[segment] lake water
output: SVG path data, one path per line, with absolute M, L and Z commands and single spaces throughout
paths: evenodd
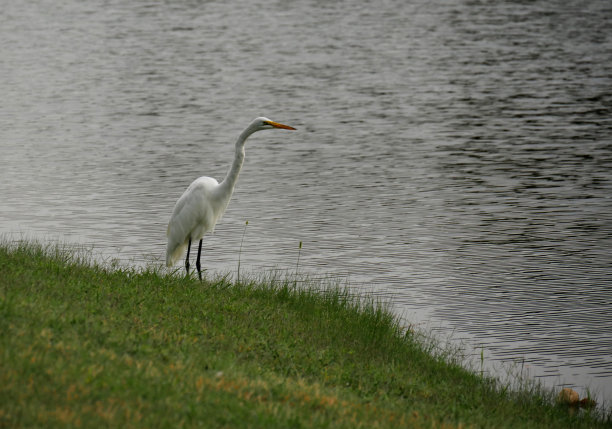
M 514 363 L 551 386 L 572 385 L 584 394 L 586 386 L 608 405 L 612 399 L 612 3 L 607 0 L 521 2 L 437 1 L 274 2 L 37 0 L 5 3 L 0 11 L 0 200 L 0 234 L 72 242 L 92 247 L 96 255 L 132 264 L 158 263 L 164 258 L 166 225 L 175 202 L 189 183 L 202 174 L 222 179 L 231 163 L 235 138 L 253 117 L 262 115 L 298 127 L 298 132 L 264 131 L 247 142 L 247 156 L 234 198 L 214 234 L 206 237 L 203 252 L 204 266 L 212 273 L 236 272 L 241 240 L 241 270 L 256 272 L 277 269 L 346 278 L 356 291 L 368 290 L 387 300 L 409 322 L 483 351 L 489 364 Z

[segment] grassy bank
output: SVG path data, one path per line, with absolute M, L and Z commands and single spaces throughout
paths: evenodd
M 427 353 L 414 335 L 401 329 L 396 318 L 376 304 L 357 301 L 341 290 L 295 290 L 290 283 L 232 285 L 225 280 L 204 282 L 160 274 L 155 271 L 110 270 L 96 266 L 73 254 L 29 244 L 14 246 L 0 245 L 0 427 L 334 427 L 609 427 L 610 418 L 590 412 L 572 413 L 551 403 L 550 396 L 538 391 L 517 393 Z

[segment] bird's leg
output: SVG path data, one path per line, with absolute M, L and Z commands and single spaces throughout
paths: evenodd
M 189 238 L 186 257 L 185 262 L 185 266 L 187 275 L 189 275 L 189 269 L 190 265 L 189 262 L 189 258 L 191 243 L 191 238 Z
M 199 244 L 197 258 L 196 263 L 196 267 L 198 272 L 199 280 L 201 281 L 202 279 L 201 274 L 200 255 L 201 255 L 202 243 L 203 239 L 200 239 Z

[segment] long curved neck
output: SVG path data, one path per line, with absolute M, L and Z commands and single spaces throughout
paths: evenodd
M 230 196 L 232 194 L 238 178 L 244 161 L 245 153 L 244 147 L 246 139 L 255 131 L 253 128 L 249 127 L 243 131 L 238 138 L 235 144 L 235 156 L 231 168 L 220 185 L 223 189 L 224 192 L 228 192 Z

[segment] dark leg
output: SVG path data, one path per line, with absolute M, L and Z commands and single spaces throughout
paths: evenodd
M 189 275 L 189 269 L 190 265 L 189 262 L 189 258 L 191 243 L 191 238 L 189 238 L 189 242 L 188 244 L 186 257 L 185 262 L 185 266 L 187 275 Z
M 196 265 L 197 270 L 200 281 L 202 280 L 201 273 L 200 257 L 201 253 L 202 245 L 202 238 L 199 242 L 198 252 L 197 256 Z

